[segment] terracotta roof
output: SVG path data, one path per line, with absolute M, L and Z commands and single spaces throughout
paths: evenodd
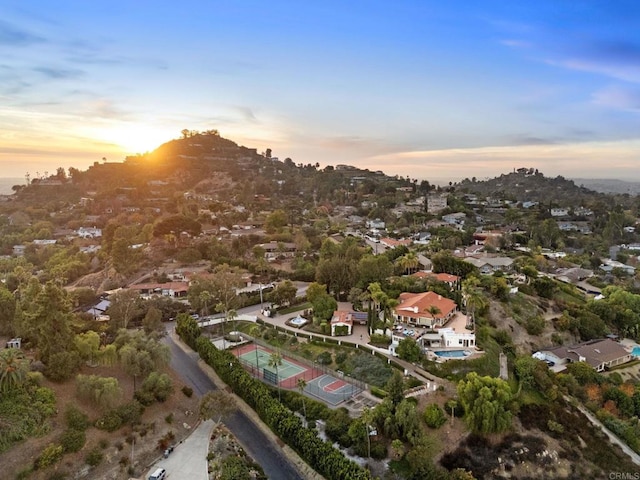
M 413 276 L 420 278 L 433 278 L 440 282 L 449 283 L 453 283 L 457 282 L 460 278 L 458 276 L 446 273 L 437 273 L 420 271 L 413 274 Z
M 395 309 L 396 313 L 401 316 L 417 318 L 422 318 L 431 316 L 428 312 L 431 306 L 437 307 L 440 311 L 436 318 L 442 318 L 446 317 L 456 310 L 456 303 L 453 301 L 434 292 L 416 293 L 405 293 L 400 293 L 400 303 Z
M 334 312 L 330 324 L 347 324 L 352 325 L 353 323 L 352 312 L 338 310 Z

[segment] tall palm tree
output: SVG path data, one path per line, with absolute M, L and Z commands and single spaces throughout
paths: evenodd
M 276 372 L 276 384 L 278 391 L 279 401 L 281 401 L 281 394 L 279 384 L 278 366 L 282 365 L 282 355 L 278 352 L 273 352 L 270 356 L 268 362 L 268 366 L 275 368 Z
M 462 289 L 463 299 L 468 319 L 469 326 L 471 326 L 472 330 L 475 330 L 475 314 L 476 310 L 486 307 L 486 301 L 481 292 L 479 285 L 480 284 L 478 279 L 474 277 L 470 277 L 462 282 Z
M 304 389 L 306 388 L 307 384 L 307 383 L 304 378 L 298 378 L 297 383 L 297 388 L 302 396 L 303 408 L 305 421 L 305 423 L 307 418 L 306 409 L 306 404 L 304 394 Z
M 29 362 L 24 356 L 21 350 L 12 348 L 0 350 L 0 391 L 4 392 L 21 387 L 26 379 L 29 368 Z
M 419 260 L 415 252 L 409 252 L 398 259 L 398 263 L 407 274 L 413 273 L 415 269 L 419 266 Z
M 203 290 L 199 295 L 199 299 L 203 308 L 202 308 L 201 312 L 204 313 L 205 317 L 209 315 L 209 303 L 212 299 L 213 298 L 210 292 L 205 290 Z

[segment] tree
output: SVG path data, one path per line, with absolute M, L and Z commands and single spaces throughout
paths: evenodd
M 465 379 L 458 383 L 457 390 L 458 396 L 465 412 L 465 419 L 472 432 L 484 434 L 499 433 L 509 429 L 512 422 L 511 404 L 512 400 L 512 394 L 509 384 L 502 379 L 485 376 L 481 377 L 475 372 L 470 372 Z
M 395 369 L 391 377 L 385 386 L 388 396 L 394 406 L 397 406 L 404 398 L 404 379 L 401 372 Z
M 317 321 L 326 321 L 330 319 L 337 308 L 338 305 L 336 300 L 328 294 L 326 294 L 316 297 L 312 303 L 313 309 L 313 314 Z
M 101 408 L 106 409 L 113 408 L 120 400 L 122 396 L 122 391 L 116 378 L 110 377 L 105 377 L 94 375 L 83 375 L 81 374 L 76 376 L 76 388 L 77 394 L 80 398 L 91 401 L 96 404 Z
M 283 210 L 279 209 L 274 211 L 266 217 L 265 222 L 265 229 L 267 233 L 274 233 L 280 231 L 287 225 L 288 221 L 286 213 Z
M 164 332 L 164 327 L 162 321 L 162 312 L 153 306 L 150 306 L 143 320 L 143 326 L 145 333 L 150 334 L 154 332 Z
M 326 295 L 327 293 L 326 285 L 321 284 L 316 282 L 311 282 L 307 288 L 306 293 L 306 300 L 312 303 L 316 300 L 315 299 L 322 295 Z
M 482 295 L 479 287 L 480 283 L 479 278 L 472 276 L 470 276 L 462 282 L 462 294 L 464 303 L 468 317 L 469 324 L 473 330 L 475 327 L 475 315 L 477 311 L 485 308 L 487 304 L 486 300 Z
M 115 293 L 111 298 L 111 303 L 106 313 L 110 316 L 110 325 L 113 330 L 117 330 L 121 328 L 128 328 L 130 322 L 141 315 L 143 310 L 142 305 L 142 301 L 138 292 L 134 290 L 124 289 Z
M 407 337 L 400 341 L 396 350 L 398 357 L 406 361 L 412 362 L 416 362 L 420 360 L 421 353 L 420 348 L 417 342 L 413 338 Z
M 302 397 L 303 406 L 303 410 L 305 419 L 305 421 L 307 417 L 306 410 L 306 404 L 305 400 L 304 391 L 307 385 L 306 379 L 302 378 L 298 378 L 297 383 L 297 388 L 299 391 Z
M 416 268 L 420 265 L 419 260 L 415 252 L 409 252 L 397 260 L 398 265 L 402 268 L 403 272 L 409 274 L 413 273 Z
M 170 354 L 169 347 L 161 343 L 156 339 L 140 331 L 133 332 L 121 329 L 118 334 L 114 343 L 118 349 L 118 356 L 126 372 L 133 377 L 134 393 L 136 388 L 136 377 L 145 377 L 155 369 L 162 368 L 169 364 Z
M 0 286 L 0 334 L 12 336 L 15 332 L 15 326 L 14 324 L 16 308 L 16 300 L 13 294 L 4 286 Z
M 291 280 L 285 280 L 277 285 L 271 294 L 271 297 L 277 305 L 290 305 L 295 299 L 297 291 L 296 287 Z
M 234 413 L 237 409 L 237 405 L 233 396 L 230 394 L 222 390 L 216 390 L 206 393 L 201 399 L 199 405 L 199 418 L 205 420 L 214 419 L 219 424 L 223 419 L 228 417 Z
M 22 327 L 28 338 L 37 346 L 39 358 L 46 364 L 54 354 L 65 352 L 73 346 L 73 334 L 70 327 L 71 321 L 70 305 L 67 292 L 51 280 L 43 288 L 30 282 L 21 299 L 21 307 L 23 320 Z
M 21 350 L 12 348 L 0 350 L 0 391 L 5 392 L 19 388 L 25 383 L 29 369 L 29 362 L 25 357 Z
M 278 391 L 279 400 L 281 401 L 281 396 L 279 384 L 278 369 L 279 366 L 282 365 L 282 355 L 278 352 L 273 352 L 270 356 L 268 362 L 269 367 L 275 368 L 276 378 L 276 384 Z
M 94 331 L 87 331 L 89 332 L 82 333 L 75 336 L 74 341 L 76 348 L 81 356 L 82 360 L 86 361 L 88 365 L 94 366 L 96 358 L 99 352 L 100 346 L 100 335 Z

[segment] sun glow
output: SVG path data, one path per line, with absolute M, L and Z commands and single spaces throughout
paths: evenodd
M 125 151 L 127 155 L 132 155 L 150 152 L 154 150 L 164 143 L 173 138 L 177 138 L 176 131 L 170 132 L 164 129 L 161 129 L 148 126 L 132 125 L 122 125 L 124 126 L 112 127 L 101 136 L 106 140 L 121 147 Z

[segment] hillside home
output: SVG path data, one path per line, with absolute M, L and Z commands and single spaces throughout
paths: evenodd
M 88 238 L 98 238 L 102 236 L 102 229 L 94 227 L 81 227 L 75 232 L 78 237 L 87 239 Z
M 596 371 L 601 372 L 608 368 L 628 362 L 632 359 L 632 355 L 619 343 L 608 338 L 606 339 L 598 339 L 580 343 L 572 346 L 561 346 L 542 350 L 533 354 L 534 357 L 545 361 L 557 372 L 564 370 L 568 364 L 576 362 L 585 362 L 595 369 Z
M 512 269 L 513 260 L 508 257 L 497 256 L 493 257 L 489 256 L 472 256 L 464 258 L 465 261 L 477 267 L 482 274 L 492 274 L 497 271 L 502 271 L 506 272 Z
M 422 326 L 433 328 L 442 326 L 454 315 L 457 310 L 457 306 L 455 302 L 434 292 L 416 293 L 409 293 L 405 292 L 400 294 L 399 299 L 400 303 L 394 310 L 393 315 L 395 320 L 399 322 L 417 326 Z M 434 314 L 430 313 L 433 306 Z
M 175 298 L 183 298 L 187 296 L 189 285 L 187 282 L 169 282 L 165 283 L 149 283 L 130 285 L 130 289 L 138 291 L 142 297 L 149 297 L 155 295 L 165 296 Z
M 569 209 L 565 208 L 550 208 L 550 213 L 552 217 L 563 217 L 568 215 L 569 213 Z
M 265 250 L 265 259 L 269 261 L 275 261 L 278 257 L 290 258 L 294 257 L 296 252 L 297 248 L 295 243 L 287 242 L 268 242 L 270 243 L 260 244 L 260 247 Z
M 447 207 L 447 195 L 436 194 L 432 194 L 427 196 L 427 213 L 434 214 L 438 214 Z
M 411 275 L 418 278 L 431 279 L 444 283 L 445 283 L 451 287 L 457 286 L 460 279 L 458 276 L 446 273 L 436 273 L 429 271 L 420 271 Z
M 400 240 L 387 237 L 380 239 L 380 243 L 385 246 L 389 248 L 395 248 L 401 246 L 409 246 L 412 244 L 412 240 L 408 239 L 402 239 Z
M 365 224 L 365 225 L 368 229 L 372 229 L 383 230 L 387 227 L 384 221 L 378 218 L 377 218 L 373 220 L 367 220 Z

